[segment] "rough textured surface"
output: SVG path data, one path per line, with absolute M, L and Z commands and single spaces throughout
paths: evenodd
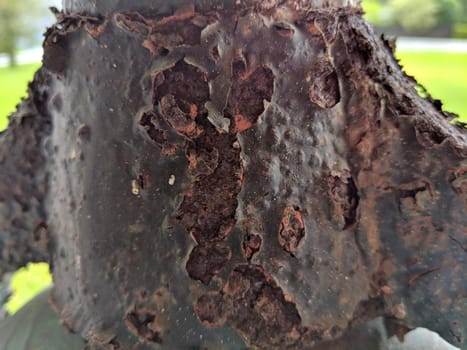
M 436 106 L 416 95 L 415 82 L 402 73 L 385 41 L 376 37 L 355 8 L 314 8 L 310 2 L 292 1 L 199 2 L 181 7 L 178 2 L 158 8 L 142 2 L 137 9 L 126 0 L 112 6 L 65 1 L 66 8 L 94 15 L 59 14 L 60 25 L 48 31 L 45 47 L 51 101 L 58 102 L 47 106 L 53 125 L 50 142 L 54 152 L 47 209 L 47 230 L 52 238 L 55 286 L 54 303 L 65 325 L 95 344 L 121 349 L 195 348 L 256 349 L 307 348 L 340 337 L 348 327 L 357 327 L 378 316 L 396 319 L 407 329 L 421 325 L 436 331 L 455 345 L 466 345 L 466 228 L 465 207 L 466 131 L 452 124 Z
M 4 273 L 16 270 L 31 261 L 36 262 L 47 261 L 48 255 L 49 234 L 46 222 L 45 198 L 49 187 L 48 182 L 51 149 L 48 139 L 52 129 L 49 107 L 50 96 L 49 89 L 50 80 L 47 73 L 42 69 L 36 73 L 34 81 L 28 87 L 29 97 L 20 103 L 17 110 L 10 118 L 10 125 L 8 129 L 0 133 L 1 146 L 0 152 L 0 279 Z

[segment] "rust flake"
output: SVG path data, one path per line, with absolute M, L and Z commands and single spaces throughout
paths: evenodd
M 302 214 L 298 206 L 289 206 L 284 209 L 280 226 L 278 237 L 279 243 L 282 249 L 288 253 L 294 255 L 298 248 L 300 243 L 305 236 L 305 227 Z
M 306 330 L 301 325 L 301 319 L 298 313 L 296 305 L 291 301 L 291 297 L 285 294 L 270 275 L 266 273 L 261 266 L 242 264 L 236 266 L 231 273 L 227 282 L 221 292 L 210 292 L 200 297 L 195 304 L 195 312 L 202 323 L 211 327 L 219 327 L 227 323 L 233 327 L 248 344 L 256 348 L 271 348 L 297 346 Z
M 233 82 L 226 109 L 226 113 L 227 117 L 233 120 L 231 133 L 236 133 L 241 132 L 250 128 L 257 122 L 258 118 L 265 110 L 264 101 L 271 101 L 274 87 L 274 75 L 268 66 L 260 66 L 253 68 L 247 69 L 246 65 L 242 60 L 238 60 L 233 63 Z

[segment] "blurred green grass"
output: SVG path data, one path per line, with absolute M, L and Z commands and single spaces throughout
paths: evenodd
M 420 84 L 422 84 L 433 97 L 442 101 L 444 110 L 458 114 L 463 122 L 467 122 L 467 53 L 416 52 L 397 52 L 396 57 L 400 59 L 400 63 L 408 74 L 414 76 Z
M 6 305 L 7 311 L 11 314 L 13 314 L 36 295 L 53 282 L 49 270 L 48 264 L 44 263 L 31 263 L 26 266 L 16 271 L 11 280 L 10 285 L 13 293 Z
M 407 73 L 414 76 L 428 91 L 433 97 L 442 100 L 444 109 L 458 114 L 464 122 L 467 122 L 467 53 L 400 52 L 399 52 L 397 57 Z M 14 111 L 15 107 L 22 97 L 26 96 L 27 84 L 32 78 L 35 71 L 41 64 L 38 63 L 18 66 L 14 68 L 0 68 L 0 131 L 7 127 L 7 115 Z M 7 310 L 11 313 L 15 312 L 52 281 L 46 264 L 30 264 L 25 268 L 21 269 L 12 277 L 12 285 L 13 295 L 7 305 Z
M 15 110 L 15 106 L 18 104 L 22 97 L 25 97 L 27 93 L 27 83 L 32 80 L 34 73 L 40 65 L 40 63 L 36 63 L 34 64 L 20 65 L 13 68 L 5 67 L 0 68 L 0 130 L 6 128 L 8 121 L 7 116 Z

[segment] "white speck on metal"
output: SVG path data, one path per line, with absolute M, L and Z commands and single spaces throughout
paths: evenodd
M 175 175 L 170 175 L 168 182 L 169 185 L 172 186 L 175 184 Z

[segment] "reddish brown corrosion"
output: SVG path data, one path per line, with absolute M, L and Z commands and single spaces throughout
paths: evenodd
M 125 322 L 130 330 L 144 341 L 152 343 L 161 343 L 162 341 L 158 327 L 156 321 L 156 316 L 153 311 L 144 309 L 134 309 L 127 312 L 125 316 Z
M 233 63 L 233 83 L 226 109 L 226 116 L 234 120 L 232 132 L 236 133 L 248 129 L 256 123 L 259 116 L 264 110 L 264 100 L 270 101 L 273 91 L 274 76 L 271 70 L 264 65 L 248 71 L 243 61 L 238 60 Z
M 172 49 L 184 45 L 199 45 L 201 40 L 201 31 L 209 24 L 217 19 L 210 16 L 199 15 L 194 12 L 194 6 L 191 5 L 181 9 L 171 16 L 165 17 L 158 21 L 147 18 L 135 12 L 119 13 L 115 15 L 115 20 L 118 26 L 126 31 L 139 33 L 145 36 L 143 42 L 143 46 L 153 53 L 154 55 L 165 54 Z
M 140 120 L 140 125 L 145 128 L 150 138 L 157 144 L 162 147 L 167 141 L 167 136 L 165 132 L 158 121 L 155 114 L 151 111 L 143 114 Z
M 256 234 L 246 234 L 243 239 L 242 246 L 245 257 L 249 260 L 253 257 L 253 255 L 259 251 L 261 247 L 262 240 L 261 236 L 260 236 Z
M 186 267 L 188 273 L 191 278 L 198 280 L 205 284 L 209 284 L 209 283 L 214 275 L 218 274 L 225 265 L 231 258 L 231 250 L 224 242 L 220 242 L 204 245 L 198 245 L 194 247 L 189 257 Z
M 211 328 L 215 328 L 222 327 L 227 321 L 227 314 L 224 310 L 223 299 L 223 295 L 218 292 L 208 292 L 210 293 L 203 294 L 197 301 L 194 306 L 195 312 L 198 316 L 202 323 Z
M 343 230 L 347 228 L 356 222 L 356 212 L 359 202 L 359 198 L 358 191 L 353 180 L 350 176 L 346 177 L 330 176 L 328 180 L 330 197 L 333 199 L 335 213 L 334 217 L 340 220 L 340 224 Z
M 195 310 L 202 323 L 217 327 L 222 326 L 226 321 L 239 332 L 246 341 L 256 347 L 265 349 L 280 347 L 285 348 L 296 345 L 306 330 L 302 328 L 300 316 L 294 303 L 288 300 L 281 289 L 276 283 L 271 276 L 267 274 L 260 265 L 237 265 L 231 273 L 227 282 L 221 292 L 206 294 L 199 298 L 195 306 Z
M 326 58 L 327 59 L 319 59 L 318 61 L 314 62 L 307 78 L 310 85 L 309 92 L 309 97 L 312 102 L 325 109 L 334 107 L 340 100 L 339 84 L 337 74 L 330 60 Z
M 104 345 L 112 336 L 122 349 L 136 347 L 139 339 L 149 343 L 163 340 L 163 348 L 209 347 L 217 340 L 232 341 L 232 348 L 275 349 L 312 347 L 314 342 L 336 337 L 348 328 L 381 315 L 403 318 L 407 325 L 429 327 L 455 342 L 464 344 L 465 328 L 454 321 L 466 319 L 461 306 L 465 257 L 464 226 L 460 206 L 464 206 L 465 172 L 463 166 L 465 137 L 439 114 L 441 104 L 419 98 L 411 82 L 399 69 L 385 42 L 373 34 L 356 9 L 315 9 L 309 1 L 233 1 L 221 9 L 208 0 L 175 10 L 182 0 L 157 8 L 153 0 L 142 1 L 141 11 L 116 14 L 96 40 L 90 37 L 85 17 L 76 22 L 74 14 L 64 29 L 48 32 L 44 61 L 53 99 L 45 98 L 35 105 L 53 109 L 55 159 L 49 196 L 54 206 L 37 212 L 56 212 L 62 215 L 34 219 L 46 221 L 59 254 L 54 255 L 57 303 L 65 323 L 90 340 Z M 21 119 L 7 149 L 15 151 L 17 139 L 27 143 L 26 153 L 0 185 L 0 197 L 20 196 L 12 212 L 28 209 L 31 188 L 22 184 L 20 194 L 13 186 L 26 158 L 37 166 L 33 150 L 49 141 L 25 138 L 23 126 L 37 118 Z M 157 289 L 163 285 L 174 293 L 172 307 L 155 307 L 147 300 L 135 303 L 134 288 Z M 117 11 L 136 8 L 129 0 L 107 7 Z M 148 110 L 148 76 L 153 72 L 152 105 Z M 80 88 L 88 85 L 96 98 L 89 103 L 91 95 L 81 93 Z M 88 125 L 92 140 L 78 130 L 80 125 Z M 133 115 L 139 115 L 140 130 L 134 128 Z M 9 206 L 0 208 L 12 220 Z M 393 301 L 404 300 L 405 306 L 398 307 Z M 76 98 L 81 104 L 62 103 Z M 81 74 L 92 69 L 96 77 Z M 87 157 L 74 157 L 74 149 Z M 436 305 L 428 311 L 424 306 L 428 303 Z M 129 183 L 138 195 L 131 195 Z
M 199 245 L 191 253 L 186 266 L 189 276 L 207 285 L 230 259 L 230 250 L 224 246 L 215 243 L 225 239 L 235 223 L 236 197 L 241 188 L 242 172 L 239 147 L 234 146 L 236 139 L 236 133 L 250 127 L 264 110 L 264 100 L 272 98 L 273 76 L 271 71 L 265 67 L 260 67 L 247 73 L 244 65 L 234 64 L 234 82 L 226 109 L 226 116 L 236 121 L 233 132 L 229 134 L 217 130 L 207 119 L 207 111 L 204 104 L 209 100 L 209 90 L 206 75 L 197 68 L 179 60 L 173 67 L 155 75 L 153 85 L 153 99 L 165 121 L 180 134 L 188 138 L 187 157 L 189 161 L 189 172 L 193 179 L 193 186 L 186 194 L 177 215 L 182 225 Z M 164 143 L 164 133 L 157 130 L 153 123 L 148 123 L 147 115 L 141 123 L 155 141 Z M 242 122 L 237 119 L 239 115 L 249 120 Z
M 300 243 L 305 235 L 305 227 L 302 215 L 299 208 L 295 206 L 289 206 L 284 209 L 280 226 L 279 233 L 278 237 L 279 243 L 283 250 L 292 255 L 294 255 L 297 250 Z
M 207 111 L 204 105 L 209 99 L 209 90 L 205 74 L 195 67 L 180 60 L 175 66 L 156 75 L 154 79 L 154 102 L 158 107 L 163 118 L 180 134 L 188 138 L 187 157 L 189 161 L 189 168 L 193 181 L 192 187 L 186 194 L 178 212 L 177 218 L 186 230 L 199 245 L 193 249 L 187 263 L 187 271 L 191 277 L 208 284 L 213 276 L 218 273 L 230 258 L 230 249 L 219 243 L 227 236 L 235 222 L 235 210 L 237 205 L 236 194 L 240 191 L 242 172 L 239 149 L 233 147 L 235 136 L 217 131 L 207 119 Z
M 459 193 L 467 193 L 467 166 L 464 166 L 454 171 L 451 177 L 450 182 L 454 190 Z
M 145 289 L 135 292 L 134 304 L 126 313 L 124 317 L 125 324 L 132 333 L 138 336 L 138 338 L 147 343 L 162 343 L 162 338 L 172 330 L 169 328 L 170 322 L 170 315 L 168 311 L 176 302 L 172 293 L 167 287 L 161 287 L 151 294 Z
M 178 217 L 182 224 L 199 245 L 223 240 L 229 233 L 235 222 L 235 210 L 237 206 L 236 196 L 241 189 L 242 169 L 240 159 L 240 150 L 233 147 L 235 137 L 225 133 L 220 133 L 204 119 L 203 125 L 204 131 L 200 136 L 193 140 L 193 144 L 189 146 L 190 172 L 194 178 L 193 187 L 186 195 L 179 209 Z
M 177 144 L 174 139 L 170 134 L 170 127 L 166 121 L 164 121 L 161 115 L 153 111 L 145 111 L 141 117 L 139 123 L 146 131 L 150 139 L 157 145 L 162 149 L 162 153 L 167 156 L 174 154 L 177 148 Z

